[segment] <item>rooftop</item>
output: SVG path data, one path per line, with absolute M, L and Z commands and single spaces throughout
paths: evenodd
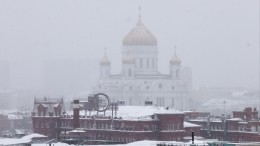
M 119 106 L 118 109 L 117 113 L 117 117 L 122 117 L 120 118 L 130 120 L 132 119 L 149 120 L 153 117 L 150 117 L 155 114 L 184 114 L 184 113 L 175 109 L 171 108 L 165 109 L 167 108 L 155 106 Z M 112 115 L 112 111 L 111 110 L 107 110 L 106 113 L 107 116 L 111 116 Z M 68 111 L 67 113 L 68 115 L 72 115 L 73 112 L 72 111 Z M 85 115 L 85 111 L 81 111 L 80 114 L 81 115 Z M 99 114 L 102 115 L 102 113 Z

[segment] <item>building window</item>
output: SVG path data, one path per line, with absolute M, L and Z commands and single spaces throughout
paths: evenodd
M 35 128 L 38 128 L 39 127 L 39 123 L 40 122 L 36 121 L 35 126 Z
M 152 129 L 154 130 L 152 131 L 156 131 L 157 129 L 156 125 L 153 125 Z
M 179 78 L 179 70 L 177 68 L 176 73 L 176 78 Z
M 160 89 L 162 89 L 163 85 L 162 87 L 162 84 L 159 84 L 158 87 Z
M 129 69 L 128 74 L 129 77 L 132 77 L 132 73 L 131 69 Z
M 149 62 L 149 58 L 147 58 L 147 67 L 148 69 L 150 65 Z
M 44 128 L 44 122 L 43 121 L 39 122 L 41 123 L 41 128 Z
M 144 59 L 140 58 L 140 66 L 142 69 L 143 65 L 143 60 Z
M 49 122 L 44 123 L 46 124 L 46 128 L 49 128 Z
M 163 97 L 159 97 L 155 100 L 157 100 L 157 106 L 164 106 L 164 98 Z
M 157 59 L 155 57 L 155 66 L 157 69 Z
M 149 128 L 148 125 L 144 125 L 144 131 L 148 131 Z
M 55 128 L 58 128 L 58 122 L 55 122 Z

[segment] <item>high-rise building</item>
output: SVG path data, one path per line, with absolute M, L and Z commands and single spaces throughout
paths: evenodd
M 10 90 L 10 82 L 11 84 L 10 76 L 11 72 L 10 71 L 10 63 L 6 61 L 0 61 L 0 91 L 3 91 Z

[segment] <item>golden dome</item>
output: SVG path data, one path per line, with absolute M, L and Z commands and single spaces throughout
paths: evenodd
M 181 60 L 179 58 L 176 54 L 176 50 L 175 53 L 173 57 L 171 58 L 170 63 L 172 65 L 180 65 L 181 64 Z
M 106 53 L 100 61 L 100 64 L 103 65 L 110 65 L 111 62 L 110 61 L 106 55 Z
M 155 46 L 157 45 L 157 41 L 155 37 L 143 24 L 139 18 L 139 21 L 135 27 L 127 34 L 123 40 L 123 45 L 126 46 Z
M 134 59 L 128 52 L 122 59 L 122 63 L 125 64 L 134 64 Z

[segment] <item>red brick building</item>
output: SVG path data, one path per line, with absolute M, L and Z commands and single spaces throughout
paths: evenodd
M 50 138 L 58 138 L 61 140 L 65 140 L 71 138 L 80 138 L 86 140 L 101 140 L 105 141 L 125 143 L 142 140 L 176 141 L 182 141 L 187 134 L 184 128 L 184 113 L 173 109 L 151 106 L 120 106 L 117 112 L 117 116 L 111 119 L 111 110 L 106 111 L 107 116 L 94 114 L 86 116 L 87 115 L 84 111 L 74 110 L 74 113 L 69 110 L 66 114 L 64 111 L 63 99 L 55 99 L 48 100 L 36 99 L 34 110 L 32 113 L 33 127 L 34 132 L 46 135 Z M 198 128 L 198 125 L 194 126 Z
M 202 126 L 201 129 L 201 136 L 207 138 L 212 138 L 217 139 L 222 141 L 224 140 L 234 142 L 239 142 L 256 141 L 260 141 L 260 122 L 258 117 L 258 113 L 255 107 L 252 111 L 252 108 L 245 108 L 245 110 L 243 111 L 234 111 L 233 114 L 233 118 L 227 118 L 223 116 L 221 117 L 213 117 L 207 116 L 209 117 L 190 119 L 189 122 L 197 124 Z
M 50 138 L 58 138 L 60 133 L 60 124 L 62 112 L 66 112 L 65 111 L 63 100 L 62 98 L 60 99 L 49 99 L 45 98 L 43 99 L 35 99 L 34 102 L 34 108 L 32 114 L 33 128 L 33 132 L 36 133 L 42 134 L 47 136 Z

